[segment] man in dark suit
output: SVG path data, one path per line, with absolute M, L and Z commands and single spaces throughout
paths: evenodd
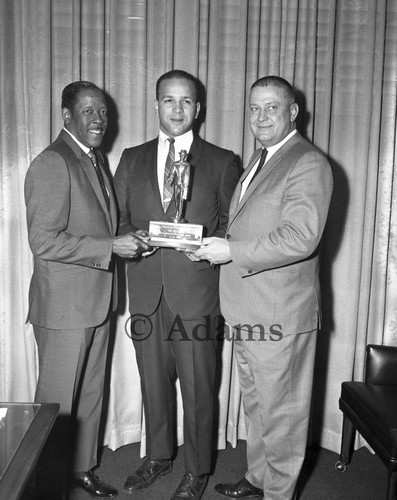
M 310 409 L 317 330 L 320 325 L 319 245 L 326 221 L 333 185 L 331 169 L 325 156 L 296 131 L 298 108 L 291 85 L 281 77 L 269 76 L 258 80 L 251 87 L 249 102 L 250 127 L 253 134 L 262 146 L 253 155 L 233 195 L 226 238 L 209 238 L 203 242 L 208 245 L 197 251 L 196 255 L 215 264 L 222 264 L 220 282 L 221 312 L 235 333 L 234 345 L 246 418 L 248 471 L 243 479 L 234 484 L 220 484 L 215 487 L 218 492 L 229 498 L 264 498 L 268 500 L 291 500 L 296 493 L 296 484 L 305 455 Z
M 184 440 L 185 474 L 172 499 L 200 499 L 205 488 L 211 463 L 211 447 L 214 421 L 215 337 L 219 311 L 218 283 L 219 271 L 207 262 L 199 262 L 192 254 L 169 248 L 160 248 L 142 258 L 128 263 L 130 311 L 136 326 L 138 317 L 146 329 L 142 334 L 153 332 L 140 342 L 138 334 L 134 343 L 138 367 L 140 372 L 145 415 L 147 459 L 139 469 L 127 478 L 125 489 L 128 494 L 148 490 L 154 481 L 171 470 L 175 446 L 175 409 L 173 405 L 175 371 L 179 377 L 182 395 L 184 415 Z M 168 155 L 177 157 L 181 150 L 187 151 L 192 170 L 190 192 L 184 216 L 188 223 L 203 225 L 206 236 L 224 236 L 227 223 L 230 199 L 239 177 L 239 168 L 234 154 L 203 140 L 191 130 L 200 110 L 197 80 L 185 71 L 173 70 L 160 77 L 157 83 L 155 108 L 159 119 L 160 132 L 158 138 L 124 151 L 115 175 L 115 187 L 121 214 L 120 230 L 147 236 L 150 221 L 169 221 L 176 213 L 175 205 L 164 190 L 164 173 Z
M 101 481 L 91 470 L 97 465 L 97 449 L 109 331 L 109 317 L 112 299 L 116 300 L 114 286 L 114 254 L 132 259 L 150 247 L 131 233 L 115 238 L 117 222 L 116 205 L 111 182 L 104 168 L 104 159 L 100 151 L 96 149 L 100 145 L 108 124 L 106 101 L 102 91 L 91 82 L 80 81 L 69 84 L 62 92 L 62 113 L 64 127 L 56 140 L 34 159 L 27 172 L 25 183 L 25 193 L 29 242 L 34 258 L 34 269 L 29 292 L 29 319 L 33 326 L 39 354 L 39 375 L 35 397 L 36 402 L 60 402 L 60 416 L 68 418 L 73 414 L 73 448 L 71 463 L 75 483 L 97 498 L 111 498 L 117 495 L 117 490 Z

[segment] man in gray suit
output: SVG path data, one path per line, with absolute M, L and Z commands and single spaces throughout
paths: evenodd
M 114 254 L 128 258 L 134 258 L 151 247 L 131 233 L 116 237 L 117 221 L 116 203 L 111 182 L 104 168 L 104 158 L 99 148 L 107 127 L 107 106 L 104 93 L 91 82 L 79 81 L 70 84 L 63 90 L 61 107 L 64 126 L 57 139 L 34 159 L 27 172 L 25 183 L 25 193 L 29 242 L 34 258 L 34 269 L 29 292 L 29 319 L 33 326 L 39 354 L 39 375 L 35 397 L 35 402 L 56 402 L 60 404 L 60 421 L 66 420 L 73 432 L 74 439 L 66 439 L 71 445 L 73 457 L 70 466 L 73 472 L 75 483 L 95 498 L 114 498 L 118 491 L 100 480 L 92 471 L 97 464 L 98 433 L 101 414 L 109 331 L 109 318 L 111 310 L 117 299 L 114 281 Z M 54 443 L 56 453 L 63 433 L 62 428 Z M 44 484 L 49 483 L 50 478 L 44 477 Z
M 248 470 L 244 478 L 233 484 L 219 484 L 214 488 L 222 495 L 229 498 L 264 498 L 268 500 L 291 500 L 296 493 L 296 484 L 305 455 L 309 418 L 317 331 L 320 325 L 319 245 L 326 221 L 333 185 L 331 169 L 325 156 L 296 131 L 296 119 L 299 111 L 291 85 L 281 77 L 269 76 L 260 79 L 251 86 L 249 101 L 250 126 L 252 133 L 262 146 L 253 155 L 235 191 L 231 202 L 228 227 L 225 239 L 209 238 L 205 240 L 206 246 L 196 252 L 197 257 L 209 260 L 213 264 L 221 264 L 220 289 L 221 311 L 234 332 L 234 343 L 246 420 Z

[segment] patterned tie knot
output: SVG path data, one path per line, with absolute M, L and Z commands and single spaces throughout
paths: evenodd
M 260 164 L 260 168 L 262 167 L 266 159 L 267 153 L 268 152 L 266 148 L 262 148 L 262 150 L 259 164 L 258 167 Z
M 89 157 L 90 157 L 94 164 L 95 166 L 97 163 L 97 161 L 95 153 L 93 149 L 91 148 L 88 153 Z

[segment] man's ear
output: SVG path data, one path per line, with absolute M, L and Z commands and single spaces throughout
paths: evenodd
M 290 121 L 294 123 L 298 115 L 299 111 L 299 107 L 297 103 L 293 103 L 290 107 Z
M 71 113 L 69 108 L 62 108 L 62 116 L 64 123 L 70 123 Z
M 195 119 L 197 119 L 199 115 L 200 109 L 201 107 L 200 102 L 197 102 L 196 105 L 196 110 Z

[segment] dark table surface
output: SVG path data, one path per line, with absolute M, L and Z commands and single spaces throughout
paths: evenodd
M 5 417 L 0 419 L 0 500 L 16 500 L 20 498 L 24 488 L 33 470 L 39 455 L 44 445 L 59 411 L 59 404 L 14 403 L 0 402 L 0 410 L 6 407 L 7 411 Z

